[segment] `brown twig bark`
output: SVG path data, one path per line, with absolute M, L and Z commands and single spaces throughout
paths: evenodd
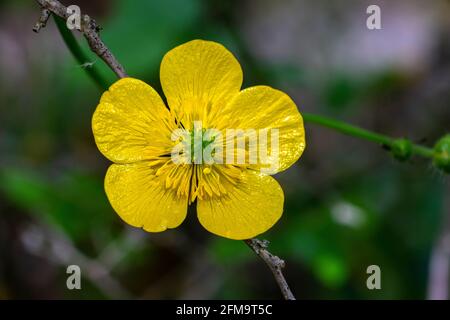
M 95 21 L 87 15 L 82 15 L 81 20 L 81 27 L 79 31 L 84 35 L 90 47 L 91 51 L 101 58 L 114 72 L 119 78 L 123 78 L 127 76 L 125 70 L 101 39 L 99 35 L 100 28 Z M 296 300 L 286 281 L 282 271 L 285 265 L 284 261 L 278 257 L 272 254 L 267 250 L 268 242 L 255 239 L 244 240 L 250 248 L 265 262 L 272 272 L 276 281 L 279 286 L 285 300 Z M 41 8 L 41 16 L 32 30 L 36 32 L 45 27 L 51 13 L 66 20 L 70 17 L 70 14 L 65 6 L 58 1 L 54 0 L 36 0 Z
M 41 11 L 41 15 L 38 21 L 33 28 L 33 31 L 37 33 L 40 29 L 45 27 L 48 20 L 50 16 L 50 11 L 46 9 L 42 9 Z
M 94 20 L 84 13 L 81 17 L 81 22 L 79 31 L 84 35 L 92 51 L 104 61 L 113 71 L 119 78 L 123 78 L 127 76 L 125 70 L 101 39 L 99 34 L 100 28 Z M 51 13 L 65 20 L 67 20 L 71 15 L 66 6 L 55 0 L 36 0 L 41 8 L 41 16 L 33 29 L 36 33 L 45 26 L 50 14 Z
M 264 240 L 263 241 L 254 238 L 254 239 L 245 240 L 245 243 L 263 260 L 270 269 L 283 295 L 286 300 L 295 300 L 295 297 L 290 289 L 284 276 L 282 270 L 285 266 L 285 261 L 274 255 L 268 251 L 268 241 Z

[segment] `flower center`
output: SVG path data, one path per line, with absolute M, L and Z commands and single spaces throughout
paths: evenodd
M 178 163 L 171 158 L 164 162 L 157 165 L 156 176 L 160 178 L 163 185 L 168 189 L 174 190 L 179 197 L 188 197 L 189 203 L 192 203 L 196 198 L 203 199 L 207 197 L 216 197 L 225 196 L 234 186 L 240 179 L 243 170 L 245 166 L 240 165 L 214 163 L 212 160 L 216 152 L 214 147 L 214 143 L 220 143 L 216 136 L 206 129 L 200 128 L 196 130 L 194 129 L 182 135 L 175 143 L 182 143 L 183 147 L 181 153 L 185 160 Z
M 216 137 L 212 135 L 208 134 L 208 129 L 202 128 L 200 129 L 195 129 L 190 132 L 190 155 L 191 163 L 199 164 L 203 162 L 203 157 L 205 149 L 209 146 L 214 142 Z M 212 156 L 214 156 L 214 150 L 212 150 Z
M 210 197 L 221 197 L 227 195 L 241 179 L 242 171 L 249 165 L 241 164 L 230 164 L 224 163 L 223 155 L 224 145 L 227 141 L 224 141 L 222 134 L 218 130 L 203 128 L 201 121 L 194 121 L 190 129 L 178 128 L 176 134 L 172 136 L 174 147 L 172 151 L 171 158 L 159 165 L 155 175 L 160 178 L 165 188 L 174 190 L 178 196 L 188 198 L 189 203 L 194 202 L 197 198 L 202 199 Z

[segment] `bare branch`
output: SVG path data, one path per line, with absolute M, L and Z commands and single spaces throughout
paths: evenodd
M 40 29 L 45 27 L 48 20 L 50 16 L 50 11 L 46 9 L 42 9 L 41 11 L 41 15 L 38 21 L 33 28 L 33 31 L 37 33 Z
M 91 18 L 87 15 L 83 15 L 81 21 L 81 30 L 79 30 L 85 37 L 92 51 L 104 61 L 113 71 L 119 78 L 123 78 L 127 76 L 125 70 L 101 39 L 99 35 L 100 28 L 93 18 Z M 42 9 L 40 18 L 33 29 L 37 33 L 41 28 L 45 27 L 47 21 L 50 14 L 51 13 L 65 20 L 67 20 L 70 16 L 67 8 L 58 1 L 54 0 L 36 0 Z
M 258 239 L 250 239 L 245 241 L 245 243 L 262 259 L 271 270 L 276 281 L 283 295 L 286 300 L 295 300 L 295 298 L 287 283 L 282 271 L 285 266 L 285 262 L 277 256 L 274 255 L 267 250 L 268 246 L 268 241 L 264 240 L 262 241 Z

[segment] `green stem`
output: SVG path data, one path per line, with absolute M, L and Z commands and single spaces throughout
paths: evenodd
M 333 119 L 324 117 L 319 115 L 307 113 L 302 113 L 305 122 L 309 122 L 333 129 L 342 133 L 367 140 L 384 145 L 391 146 L 394 139 L 390 138 L 390 137 L 375 133 L 362 128 L 358 127 Z
M 332 129 L 347 135 L 352 136 L 366 140 L 374 142 L 392 149 L 397 141 L 400 139 L 395 139 L 388 136 L 376 133 L 344 122 L 322 116 L 314 114 L 308 113 L 302 113 L 305 122 L 307 122 L 315 124 Z M 419 145 L 415 144 L 411 144 L 411 149 L 412 153 L 425 157 L 429 158 L 433 157 L 433 149 L 429 148 Z
M 53 15 L 54 20 L 61 35 L 66 45 L 74 57 L 80 65 L 84 65 L 86 63 L 90 61 L 89 57 L 84 53 L 75 37 L 71 31 L 67 28 L 65 20 L 55 15 Z M 102 76 L 97 68 L 93 65 L 83 68 L 90 77 L 96 84 L 101 90 L 106 90 L 109 86 L 108 81 L 104 78 Z
M 434 157 L 434 150 L 430 148 L 415 144 L 413 144 L 412 147 L 413 153 L 414 153 L 423 157 L 432 158 Z

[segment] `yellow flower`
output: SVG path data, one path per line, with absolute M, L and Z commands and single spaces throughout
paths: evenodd
M 171 50 L 163 58 L 160 69 L 161 84 L 168 104 L 168 108 L 152 87 L 137 79 L 125 78 L 116 82 L 103 94 L 92 119 L 92 127 L 98 149 L 113 163 L 108 169 L 105 179 L 105 191 L 112 206 L 122 219 L 130 225 L 152 232 L 158 232 L 179 226 L 186 217 L 188 205 L 196 201 L 198 219 L 207 230 L 215 234 L 232 239 L 248 239 L 266 231 L 278 221 L 283 211 L 284 194 L 279 184 L 269 175 L 261 171 L 263 164 L 177 163 L 171 157 L 174 145 L 180 141 L 173 141 L 173 132 L 181 128 L 192 134 L 195 121 L 201 121 L 203 128 L 228 129 L 278 129 L 278 154 L 268 158 L 277 169 L 270 174 L 285 170 L 299 158 L 305 147 L 305 137 L 302 118 L 294 102 L 284 93 L 267 86 L 256 86 L 241 90 L 243 75 L 239 63 L 231 53 L 218 43 L 200 40 L 193 40 Z M 203 148 L 215 140 L 201 142 Z

